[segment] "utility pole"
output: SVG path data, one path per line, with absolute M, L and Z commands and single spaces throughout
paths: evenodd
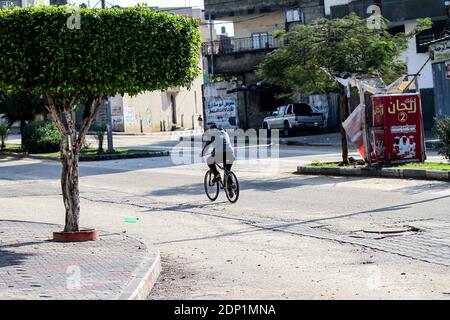
M 112 97 L 107 96 L 106 99 L 107 100 L 105 104 L 106 109 L 107 113 L 107 134 L 108 148 L 108 152 L 111 153 L 114 151 L 113 142 L 113 131 L 112 110 Z M 101 8 L 104 9 L 106 8 L 106 0 L 101 0 Z
M 211 18 L 211 13 L 209 13 L 209 19 L 210 35 L 211 45 L 210 43 L 211 55 L 211 60 L 210 58 L 211 64 L 211 77 L 214 77 L 214 48 L 213 31 L 213 24 Z

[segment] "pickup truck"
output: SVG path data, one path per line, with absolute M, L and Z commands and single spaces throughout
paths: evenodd
M 313 113 L 311 106 L 305 103 L 295 103 L 278 107 L 276 111 L 272 112 L 270 116 L 266 117 L 263 122 L 263 128 L 268 130 L 275 129 L 279 129 L 284 130 L 284 135 L 288 136 L 291 131 L 309 127 L 312 128 L 318 129 L 324 125 L 324 115 L 321 113 Z

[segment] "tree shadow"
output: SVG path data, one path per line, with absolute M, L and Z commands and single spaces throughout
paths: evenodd
M 359 216 L 368 214 L 392 212 L 408 209 L 415 205 L 446 199 L 450 199 L 450 196 L 443 196 L 430 199 L 390 206 L 382 207 L 375 209 L 356 212 L 329 217 L 284 223 L 275 223 L 271 224 L 257 225 L 237 231 L 220 233 L 215 235 L 195 237 L 191 238 L 185 238 L 166 241 L 155 244 L 156 245 L 180 243 L 184 242 L 205 240 L 226 237 L 249 234 L 258 232 L 283 231 L 284 229 L 288 229 L 294 226 L 313 224 L 321 222 Z M 223 219 L 239 220 L 250 224 L 250 221 L 242 218 L 225 217 L 224 215 Z M 202 214 L 201 212 L 196 214 Z
M 22 265 L 24 262 L 26 260 L 32 256 L 34 256 L 34 254 L 23 253 L 19 253 L 12 251 L 6 250 L 5 251 L 3 247 L 0 247 L 0 268 L 14 266 Z
M 429 181 L 429 183 L 422 185 L 418 185 L 410 186 L 398 189 L 395 191 L 399 192 L 411 194 L 415 194 L 413 195 L 429 192 L 433 192 L 446 191 L 450 190 L 450 183 L 448 182 Z
M 346 218 L 364 215 L 369 214 L 373 214 L 399 211 L 409 209 L 415 205 L 427 203 L 445 199 L 450 199 L 450 196 L 440 196 L 442 197 L 437 197 L 430 199 L 401 204 L 390 206 L 382 207 L 375 209 L 371 209 L 357 212 L 353 213 L 345 214 L 329 217 L 313 219 L 308 220 L 304 221 L 299 221 L 291 223 L 282 224 L 272 227 L 277 228 L 287 228 L 298 225 L 302 225 L 321 222 Z
M 337 177 L 317 176 L 304 178 L 304 176 L 293 176 L 291 177 L 273 178 L 247 179 L 241 179 L 239 182 L 241 191 L 253 191 L 270 192 L 313 185 L 318 185 L 331 184 L 335 185 L 341 183 L 348 182 L 349 180 L 354 181 L 363 180 L 368 178 L 348 177 Z M 203 183 L 194 183 L 181 186 L 176 186 L 152 191 L 149 193 L 143 195 L 145 196 L 161 196 L 159 197 L 178 195 L 198 195 L 204 193 L 204 187 Z

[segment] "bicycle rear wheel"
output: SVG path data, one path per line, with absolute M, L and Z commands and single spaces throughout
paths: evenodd
M 224 180 L 226 184 L 225 188 L 225 192 L 228 200 L 232 203 L 236 203 L 238 201 L 239 197 L 239 184 L 238 180 L 236 176 L 233 172 L 230 171 Z M 231 184 L 232 194 L 230 193 L 229 186 L 230 182 Z
M 204 182 L 204 186 L 205 192 L 207 196 L 211 201 L 215 201 L 218 197 L 219 193 L 219 182 L 217 182 L 213 183 L 212 181 L 214 177 L 214 175 L 212 171 L 208 171 L 205 175 Z

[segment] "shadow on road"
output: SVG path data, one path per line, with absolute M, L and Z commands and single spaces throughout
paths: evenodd
M 391 206 L 383 207 L 375 209 L 340 215 L 329 217 L 300 221 L 285 223 L 265 224 L 263 229 L 255 229 L 254 227 L 246 228 L 240 231 L 227 232 L 213 235 L 200 237 L 180 239 L 157 243 L 157 245 L 164 244 L 168 244 L 184 242 L 204 240 L 240 235 L 258 232 L 268 232 L 272 229 L 276 229 L 279 231 L 295 226 L 327 221 L 335 220 L 368 214 L 381 213 L 385 213 L 399 211 L 408 209 L 415 205 L 427 203 L 446 199 L 450 199 L 450 196 L 444 196 L 440 197 L 437 197 L 430 199 L 413 202 Z M 247 221 L 242 218 L 236 217 L 234 220 Z M 223 216 L 224 219 L 234 219 L 231 217 Z M 219 215 L 215 215 L 213 216 L 220 217 Z M 248 220 L 249 224 L 252 221 Z M 201 212 L 196 214 L 202 214 Z
M 251 191 L 270 192 L 313 185 L 336 184 L 347 182 L 350 180 L 355 181 L 368 179 L 367 178 L 349 177 L 327 177 L 323 176 L 319 177 L 307 177 L 307 178 L 296 176 L 291 177 L 285 177 L 272 179 L 263 177 L 259 179 L 240 179 L 240 184 L 241 192 Z M 163 196 L 186 195 L 198 195 L 204 193 L 203 183 L 196 183 L 180 186 L 176 186 L 168 188 L 155 190 L 143 196 Z M 237 172 L 238 177 L 239 179 L 239 173 Z
M 6 247 L 12 247 L 10 246 L 2 246 L 4 247 L 0 247 L 0 268 L 12 266 L 17 266 L 23 264 L 23 262 L 33 255 L 34 254 L 31 254 L 17 253 L 13 251 L 4 250 L 3 248 Z

